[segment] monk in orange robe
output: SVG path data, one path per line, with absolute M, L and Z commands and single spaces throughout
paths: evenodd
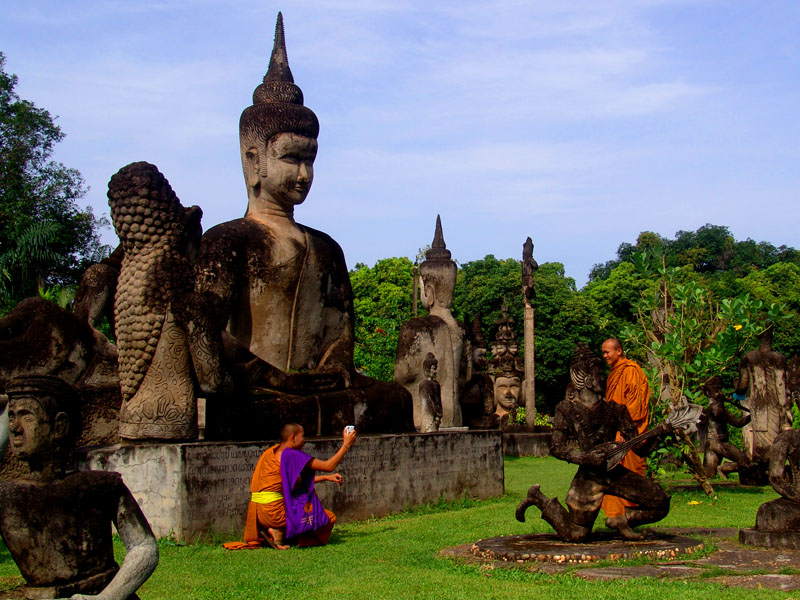
M 222 545 L 227 549 L 259 548 L 266 544 L 281 550 L 289 549 L 285 539 L 287 525 L 285 492 L 293 486 L 284 486 L 281 470 L 281 457 L 285 449 L 300 450 L 305 443 L 303 426 L 291 423 L 284 426 L 281 433 L 281 443 L 271 447 L 264 452 L 257 463 L 251 481 L 251 500 L 248 506 L 243 542 L 230 542 Z M 356 432 L 344 430 L 343 445 L 332 457 L 325 461 L 310 457 L 305 469 L 330 473 L 314 476 L 314 483 L 329 481 L 342 485 L 342 476 L 338 473 L 332 473 L 355 441 Z M 327 510 L 323 510 L 329 521 L 318 529 L 297 537 L 296 542 L 299 547 L 327 544 L 336 519 L 334 512 Z
M 602 343 L 602 356 L 611 369 L 606 385 L 606 401 L 612 401 L 627 407 L 631 418 L 640 434 L 646 431 L 649 423 L 649 405 L 650 389 L 646 376 L 641 368 L 636 362 L 625 357 L 621 344 L 617 338 L 611 338 Z M 615 496 L 605 495 L 601 506 L 607 518 L 606 526 L 621 530 L 627 527 L 627 521 L 624 516 L 626 506 L 635 506 L 632 502 Z M 646 475 L 646 460 L 630 450 L 621 462 L 622 466 L 640 475 Z M 624 439 L 617 432 L 617 441 L 620 442 Z

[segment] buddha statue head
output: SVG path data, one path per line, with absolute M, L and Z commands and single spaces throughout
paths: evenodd
M 10 447 L 14 455 L 19 459 L 29 464 L 32 474 L 46 471 L 53 476 L 61 473 L 78 432 L 77 415 L 77 394 L 72 386 L 59 378 L 50 376 L 27 376 L 14 379 L 7 388 Z
M 602 360 L 590 350 L 583 342 L 579 342 L 573 354 L 570 366 L 570 377 L 578 396 L 579 400 L 590 406 L 601 399 L 604 391 L 604 382 L 602 374 Z
M 457 266 L 451 258 L 451 253 L 446 247 L 443 237 L 440 215 L 437 215 L 435 233 L 431 248 L 426 251 L 426 260 L 421 263 L 419 268 L 421 284 L 421 300 L 425 309 L 429 311 L 434 307 L 449 310 L 452 306 L 457 274 Z
M 316 156 L 319 125 L 316 115 L 303 104 L 303 92 L 294 82 L 286 52 L 282 14 L 278 13 L 274 45 L 267 73 L 253 94 L 253 104 L 245 109 L 240 118 L 240 147 L 244 175 L 248 191 L 248 216 L 258 209 L 278 209 L 291 215 L 294 207 L 305 200 L 313 180 L 313 164 Z

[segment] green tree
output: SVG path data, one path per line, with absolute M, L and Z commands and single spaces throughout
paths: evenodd
M 90 208 L 80 208 L 75 202 L 86 194 L 86 188 L 79 172 L 51 159 L 55 144 L 62 140 L 64 135 L 48 111 L 37 107 L 31 102 L 20 98 L 14 90 L 18 77 L 5 72 L 5 56 L 0 52 L 0 252 L 5 268 L 3 280 L 6 297 L 6 306 L 26 296 L 36 294 L 39 286 L 76 283 L 84 269 L 102 255 L 98 232 L 108 221 L 94 217 Z M 20 249 L 34 238 L 46 246 L 38 246 L 42 256 L 49 255 L 48 260 L 36 262 L 23 274 L 14 263 Z M 43 236 L 36 224 L 51 222 L 54 229 Z
M 400 328 L 412 317 L 413 264 L 407 257 L 380 259 L 372 268 L 360 263 L 349 273 L 354 293 L 355 327 L 355 341 L 354 360 L 356 368 L 368 376 L 385 381 L 393 381 L 397 344 Z

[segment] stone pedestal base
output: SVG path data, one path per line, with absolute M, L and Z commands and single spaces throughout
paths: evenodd
M 157 537 L 174 537 L 177 541 L 190 542 L 211 534 L 242 534 L 250 494 L 249 488 L 252 471 L 260 455 L 275 442 L 197 442 L 193 443 L 120 445 L 79 450 L 80 469 L 118 471 L 137 500 Z M 468 431 L 455 433 L 379 435 L 361 435 L 338 469 L 345 479 L 342 487 L 327 483 L 318 484 L 317 490 L 324 506 L 334 511 L 341 522 L 382 515 L 442 499 L 451 499 L 464 495 L 480 498 L 502 495 L 504 491 L 502 440 L 500 431 Z M 307 441 L 304 451 L 321 458 L 332 456 L 341 445 L 341 438 L 322 438 Z
M 775 531 L 763 531 L 753 528 L 749 529 L 741 529 L 739 532 L 739 541 L 743 544 L 762 547 L 800 550 L 800 532 L 787 531 L 783 532 Z
M 768 547 L 800 550 L 800 504 L 783 498 L 761 504 L 757 512 L 755 528 L 740 530 L 739 535 L 740 542 L 750 545 Z

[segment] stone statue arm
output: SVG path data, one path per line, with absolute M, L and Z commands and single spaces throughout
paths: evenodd
M 746 394 L 749 385 L 748 360 L 747 355 L 740 360 L 739 377 L 734 383 L 735 390 L 737 394 Z
M 157 543 L 148 523 L 138 504 L 128 489 L 124 487 L 124 492 L 120 497 L 114 523 L 126 549 L 126 555 L 120 569 L 108 585 L 97 595 L 74 594 L 70 600 L 83 600 L 94 598 L 105 600 L 127 600 L 150 576 L 158 565 L 159 555 Z
M 584 451 L 578 447 L 577 441 L 571 432 L 569 415 L 559 405 L 554 417 L 550 451 L 553 456 L 564 461 L 575 464 L 593 467 L 598 467 L 605 464 L 605 453 L 598 451 Z
M 2 459 L 9 442 L 9 433 L 8 408 L 8 396 L 0 394 L 0 459 Z
M 737 416 L 731 413 L 726 409 L 724 409 L 728 422 L 732 425 L 736 427 L 742 427 L 748 424 L 751 420 L 751 416 L 749 413 L 745 413 L 741 416 Z
M 662 423 L 655 427 L 661 430 L 659 434 L 641 442 L 632 448 L 633 452 L 640 457 L 646 457 L 655 449 L 660 442 L 663 436 L 671 432 L 670 427 Z M 620 418 L 619 431 L 624 440 L 631 440 L 639 435 L 637 426 L 626 410 L 620 411 Z

